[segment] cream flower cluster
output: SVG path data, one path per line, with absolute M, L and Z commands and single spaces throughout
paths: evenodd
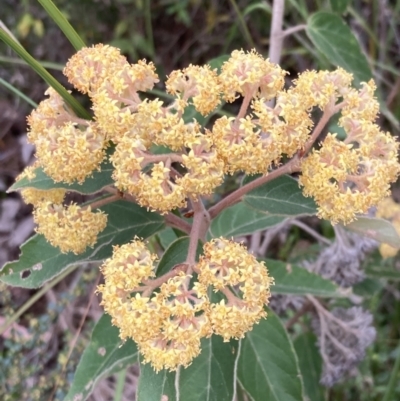
M 178 269 L 156 279 L 155 255 L 151 254 L 142 241 L 136 238 L 128 244 L 114 247 L 113 256 L 104 262 L 102 269 L 106 282 L 97 289 L 102 295 L 102 304 L 106 312 L 111 315 L 113 324 L 119 327 L 121 339 L 131 338 L 137 343 L 146 363 L 150 362 L 157 371 L 164 368 L 174 370 L 181 366 L 188 366 L 201 351 L 200 344 L 201 338 L 210 336 L 214 333 L 220 335 L 227 341 L 232 338 L 241 338 L 262 318 L 266 316 L 264 305 L 268 303 L 272 281 L 264 264 L 257 261 L 242 245 L 220 238 L 205 244 L 205 252 L 194 270 L 198 272 L 198 281 L 193 282 L 193 277 Z M 214 303 L 215 291 L 221 300 Z
M 97 235 L 106 228 L 107 220 L 107 216 L 102 212 L 92 212 L 90 207 L 82 207 L 76 204 L 72 203 L 68 206 L 63 205 L 63 201 L 66 193 L 65 189 L 40 190 L 33 188 L 26 188 L 21 193 L 25 202 L 34 206 L 33 218 L 37 226 L 36 231 L 41 234 L 55 247 L 59 247 L 62 253 L 72 252 L 78 254 L 84 252 L 88 246 L 93 247 L 97 241 Z
M 322 109 L 326 108 L 329 103 L 332 108 L 337 99 L 341 98 L 341 116 L 338 124 L 343 127 L 347 136 L 344 141 L 340 141 L 335 134 L 328 134 L 318 150 L 313 150 L 301 165 L 302 174 L 299 181 L 306 196 L 312 196 L 319 206 L 318 215 L 335 223 L 339 222 L 348 223 L 355 219 L 357 213 L 366 213 L 370 207 L 376 205 L 390 193 L 390 183 L 396 180 L 400 171 L 400 166 L 397 159 L 398 143 L 389 133 L 382 132 L 379 127 L 374 123 L 379 109 L 377 100 L 373 97 L 375 86 L 373 82 L 363 83 L 361 89 L 357 91 L 350 87 L 351 80 L 347 73 L 339 70 L 332 73 L 327 72 L 313 73 L 308 72 L 299 77 L 304 95 L 304 102 L 317 105 Z M 314 82 L 320 82 L 316 87 Z
M 279 165 L 283 156 L 290 158 L 307 147 L 314 124 L 312 116 L 313 109 L 342 111 L 339 123 L 348 135 L 345 141 L 339 141 L 334 134 L 328 135 L 320 150 L 314 151 L 302 164 L 303 173 L 300 179 L 305 195 L 314 197 L 319 207 L 319 217 L 347 223 L 376 203 L 388 192 L 389 184 L 398 176 L 397 144 L 389 134 L 381 132 L 374 122 L 378 111 L 378 103 L 373 96 L 374 86 L 372 82 L 364 84 L 359 91 L 351 87 L 352 75 L 339 68 L 331 72 L 306 71 L 295 80 L 289 89 L 284 89 L 285 71 L 255 52 L 233 51 L 230 58 L 223 64 L 219 74 L 208 66 L 190 66 L 182 70 L 172 71 L 165 83 L 166 90 L 173 99 L 167 106 L 159 99 L 143 99 L 141 93 L 151 90 L 159 81 L 154 65 L 143 60 L 131 65 L 117 48 L 100 44 L 80 50 L 68 61 L 64 73 L 75 88 L 90 96 L 93 105 L 94 121 L 78 119 L 53 89 L 48 90 L 49 97 L 28 117 L 30 141 L 36 145 L 38 162 L 54 181 L 82 182 L 98 168 L 105 156 L 105 150 L 112 142 L 116 148 L 110 159 L 114 167 L 113 176 L 117 189 L 134 197 L 140 205 L 164 214 L 176 208 L 187 206 L 187 199 L 210 194 L 223 182 L 224 174 L 243 172 L 250 174 L 267 174 L 272 165 Z M 199 113 L 206 115 L 213 111 L 223 99 L 228 102 L 234 101 L 242 96 L 242 105 L 237 117 L 219 117 L 209 131 L 195 121 L 184 122 L 183 114 L 191 104 Z M 171 153 L 156 153 L 160 147 L 167 147 Z

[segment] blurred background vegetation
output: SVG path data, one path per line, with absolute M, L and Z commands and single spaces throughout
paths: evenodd
M 247 50 L 255 48 L 263 55 L 268 56 L 271 16 L 271 1 L 127 0 L 55 0 L 56 4 L 87 44 L 106 43 L 120 48 L 131 62 L 144 58 L 154 61 L 162 81 L 173 70 L 192 64 L 201 64 L 240 48 Z M 0 336 L 0 400 L 62 400 L 83 349 L 95 322 L 102 313 L 96 298 L 90 295 L 98 277 L 94 270 L 88 266 L 74 272 L 52 289 L 35 291 L 9 287 L 0 283 L 0 326 L 18 311 L 19 318 L 10 329 Z M 293 34 L 284 39 L 281 67 L 290 72 L 291 78 L 308 69 L 332 68 L 327 59 L 316 50 L 304 31 L 304 25 L 314 12 L 323 10 L 338 12 L 352 29 L 368 59 L 378 86 L 378 94 L 387 111 L 378 123 L 385 129 L 399 136 L 400 103 L 400 2 L 384 0 L 323 1 L 287 0 L 285 5 L 284 28 L 297 27 Z M 25 165 L 31 162 L 33 149 L 26 142 L 26 116 L 32 110 L 32 102 L 40 103 L 48 86 L 4 44 L 0 42 L 0 265 L 18 257 L 18 247 L 32 232 L 31 209 L 21 202 L 17 193 L 9 194 L 5 192 Z M 400 364 L 400 271 L 391 278 L 368 278 L 359 289 L 368 295 L 367 306 L 374 314 L 374 320 L 378 335 L 366 358 L 352 377 L 326 391 L 326 401 L 383 400 L 395 363 Z M 68 88 L 66 80 L 61 71 L 74 49 L 36 0 L 1 0 L 0 16 L 2 26 L 8 28 L 20 43 Z M 91 400 L 132 400 L 137 372 L 133 367 L 128 372 L 103 380 L 92 395 Z M 307 240 L 294 228 L 289 237 L 292 244 Z M 390 399 L 400 399 L 400 382 L 398 375 L 394 391 Z M 278 253 L 281 258 L 286 259 L 291 249 L 286 247 Z M 15 88 L 27 95 L 31 103 L 16 95 Z M 385 262 L 399 268 L 395 258 Z M 394 198 L 400 199 L 399 190 L 394 187 Z M 366 261 L 371 264 L 382 263 L 380 259 Z

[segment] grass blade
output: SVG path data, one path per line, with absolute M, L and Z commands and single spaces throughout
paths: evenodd
M 86 119 L 90 119 L 90 115 L 56 79 L 34 58 L 20 45 L 11 37 L 7 33 L 4 29 L 0 28 L 0 39 L 13 49 L 47 84 L 55 89 L 59 94 L 65 101 L 76 113 L 79 116 Z
M 38 1 L 49 15 L 62 31 L 67 38 L 73 46 L 77 51 L 86 46 L 82 39 L 61 12 L 55 5 L 51 0 L 38 0 Z

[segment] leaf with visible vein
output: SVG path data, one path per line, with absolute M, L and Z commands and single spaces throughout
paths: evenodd
M 245 195 L 244 202 L 249 206 L 260 212 L 267 213 L 271 215 L 291 217 L 289 216 L 313 215 L 317 213 L 316 204 L 312 198 L 306 198 L 303 194 L 297 180 L 287 175 L 276 178 L 277 179 L 262 185 Z M 246 178 L 245 183 L 246 181 L 252 178 Z
M 252 331 L 248 332 L 242 341 L 239 361 L 238 366 L 238 378 L 241 386 L 250 396 L 253 401 L 304 401 L 304 392 L 303 385 L 296 355 L 291 341 L 286 330 L 278 318 L 272 311 L 268 311 L 268 317 L 261 320 L 259 324 L 255 325 Z
M 263 213 L 247 206 L 242 202 L 237 204 L 226 209 L 213 220 L 210 227 L 208 235 L 209 239 L 222 236 L 227 238 L 251 234 L 255 232 L 269 228 L 278 224 L 285 220 L 286 217 Z
M 89 397 L 99 380 L 109 376 L 135 363 L 138 357 L 137 347 L 132 340 L 128 340 L 123 344 L 119 338 L 119 331 L 117 327 L 111 325 L 111 318 L 107 315 L 103 315 L 94 328 L 90 342 L 83 353 L 74 376 L 71 386 L 63 401 L 73 401 L 77 400 L 84 401 Z
M 265 259 L 265 262 L 269 272 L 269 275 L 274 278 L 276 284 L 271 287 L 271 292 L 275 294 L 308 295 L 306 294 L 313 295 L 320 297 L 343 297 L 344 295 L 332 281 L 325 279 L 319 275 L 308 271 L 301 267 L 277 260 Z
M 336 14 L 322 11 L 313 14 L 309 17 L 306 30 L 307 34 L 316 47 L 333 65 L 341 67 L 353 74 L 357 85 L 361 82 L 368 82 L 372 77 L 372 73 L 368 61 L 359 44 L 356 38 L 348 26 L 341 17 Z
M 112 245 L 119 245 L 129 242 L 136 236 L 146 238 L 154 234 L 164 227 L 164 221 L 162 217 L 155 213 L 150 212 L 133 203 L 123 201 L 119 201 L 99 208 L 108 215 L 108 223 L 104 231 L 99 234 L 98 240 L 93 249 L 89 248 L 84 254 L 77 255 L 71 253 L 62 254 L 59 249 L 50 245 L 42 235 L 35 235 L 21 246 L 21 255 L 19 260 L 7 263 L 0 272 L 0 280 L 8 284 L 28 288 L 38 288 L 62 272 L 72 264 L 100 261 L 112 255 Z

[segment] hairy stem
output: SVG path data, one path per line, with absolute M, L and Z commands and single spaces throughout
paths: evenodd
M 283 0 L 274 0 L 272 3 L 272 19 L 271 24 L 270 39 L 269 58 L 272 63 L 279 64 L 281 56 L 283 39 L 283 29 L 282 31 L 284 11 L 285 1 Z
M 87 207 L 90 207 L 92 211 L 93 210 L 110 203 L 112 203 L 122 198 L 122 196 L 118 194 L 110 196 L 109 196 L 93 202 L 87 205 Z
M 192 226 L 184 220 L 181 218 L 177 216 L 172 213 L 169 213 L 164 216 L 166 224 L 171 227 L 176 228 L 187 234 L 190 234 Z
M 215 218 L 216 216 L 226 208 L 240 201 L 243 196 L 252 190 L 266 183 L 271 181 L 280 176 L 285 174 L 289 174 L 294 172 L 298 172 L 300 167 L 300 159 L 297 155 L 286 164 L 271 172 L 266 175 L 256 179 L 253 181 L 239 188 L 220 201 L 209 209 L 209 214 L 211 219 Z

